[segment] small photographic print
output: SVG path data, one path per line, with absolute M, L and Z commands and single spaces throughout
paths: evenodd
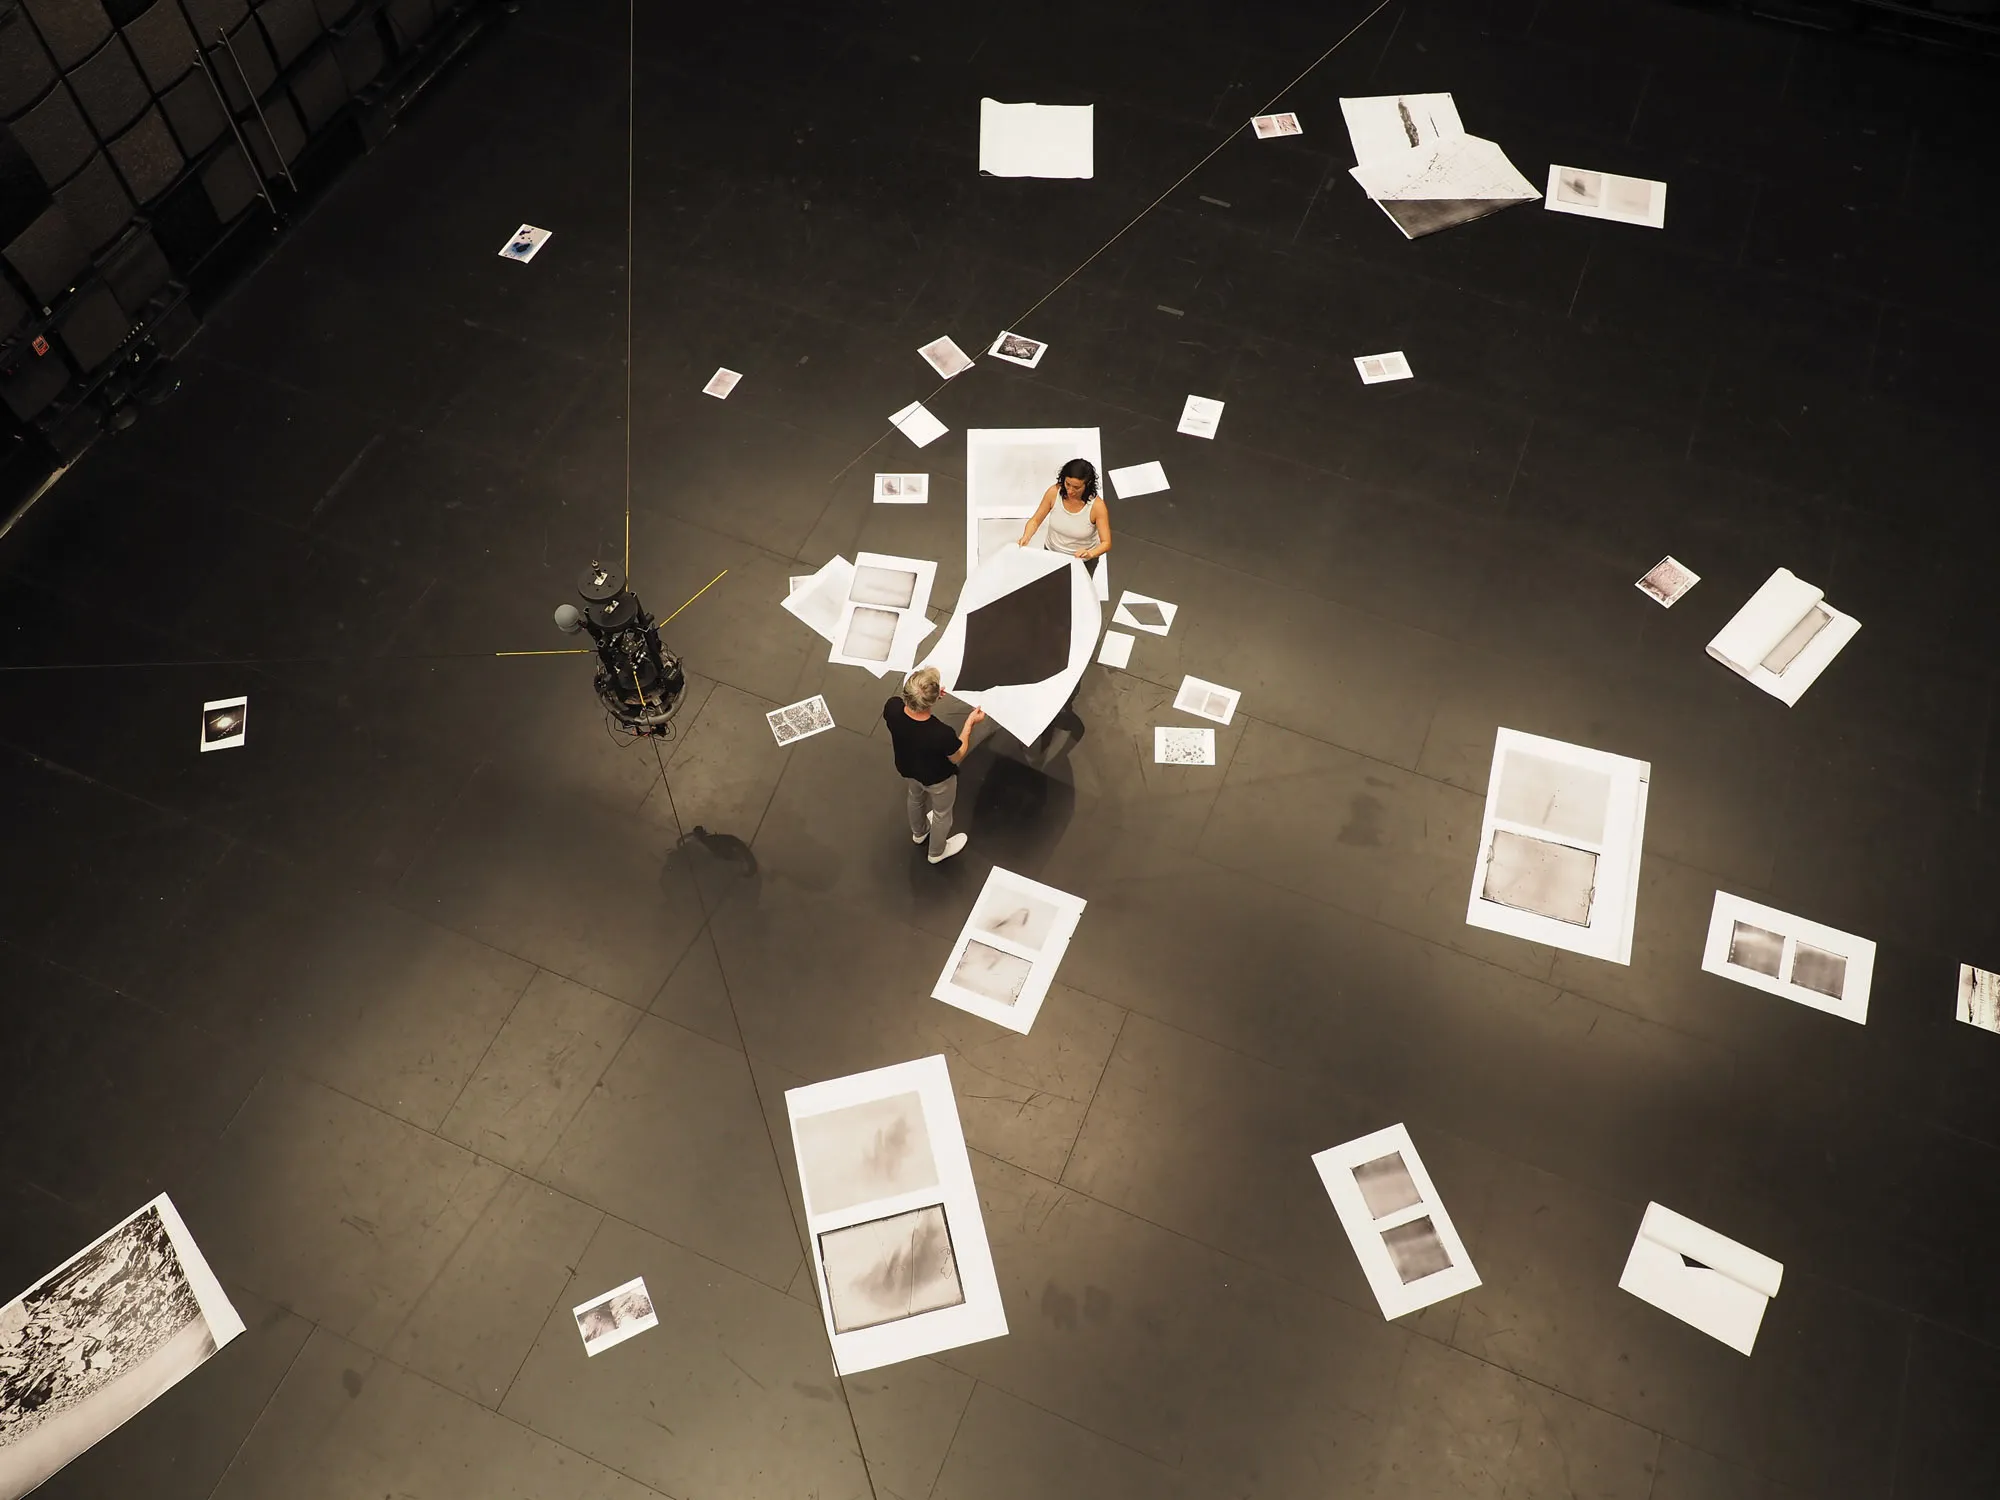
M 901 616 L 893 611 L 866 607 L 853 609 L 840 654 L 855 660 L 879 662 L 887 661 L 892 651 Z
M 726 399 L 743 377 L 740 373 L 720 366 L 703 388 L 703 393 L 718 399 Z
M 908 608 L 913 602 L 918 575 L 913 572 L 868 565 L 856 568 L 849 592 L 850 599 L 858 604 L 878 605 L 900 609 Z
M 1664 607 L 1670 607 L 1699 581 L 1699 576 L 1671 556 L 1666 556 L 1637 582 L 1637 587 Z
M 989 352 L 991 356 L 1032 369 L 1038 365 L 1048 346 L 1043 343 L 1013 332 L 1003 332 L 996 340 Z
M 1420 1203 L 1421 1197 L 1400 1151 L 1386 1155 L 1353 1168 L 1353 1175 L 1371 1217 L 1378 1220 Z
M 918 353 L 943 379 L 949 379 L 972 368 L 973 362 L 950 337 L 942 337 L 921 347 Z
M 875 474 L 874 502 L 880 504 L 926 504 L 928 499 L 928 474 Z
M 1018 946 L 1039 952 L 1046 944 L 1059 916 L 1058 908 L 1041 897 L 993 881 L 983 892 L 974 910 L 971 924 L 978 930 L 1003 939 Z
M 1452 1261 L 1428 1215 L 1384 1232 L 1382 1238 L 1401 1281 L 1408 1284 L 1450 1268 Z
M 1296 114 L 1288 112 L 1254 117 L 1252 122 L 1256 135 L 1261 139 L 1299 135 L 1303 132 Z
M 1779 976 L 1784 939 L 1783 935 L 1737 920 L 1733 925 L 1726 962 L 1774 978 Z
M 1496 828 L 1493 836 L 1482 898 L 1578 926 L 1589 926 L 1598 856 L 1593 852 Z
M 1959 976 L 1957 1020 L 2000 1034 L 2000 974 L 1961 964 Z
M 1602 204 L 1602 174 L 1595 171 L 1564 168 L 1558 175 L 1557 197 L 1559 201 L 1583 207 L 1596 208 Z
M 244 744 L 247 719 L 247 697 L 211 701 L 203 705 L 200 750 L 204 752 L 240 747 Z
M 640 1333 L 657 1326 L 658 1321 L 654 1306 L 642 1277 L 634 1279 L 572 1310 L 588 1357 L 592 1357 Z
M 952 985 L 1006 1006 L 1016 1006 L 1033 968 L 1030 960 L 975 940 L 969 940 L 950 978 Z
M 1400 350 L 1372 356 L 1356 357 L 1355 364 L 1365 385 L 1413 378 L 1413 372 L 1404 354 Z
M 1847 964 L 1844 956 L 1802 942 L 1796 943 L 1790 983 L 1836 999 L 1843 998 Z
M 542 247 L 551 237 L 552 232 L 524 223 L 509 239 L 498 254 L 502 257 L 525 263 L 531 261 Z
M 833 728 L 834 721 L 822 695 L 768 712 L 766 718 L 778 745 L 784 746 Z

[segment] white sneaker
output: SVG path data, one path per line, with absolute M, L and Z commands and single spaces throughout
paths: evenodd
M 950 835 L 942 854 L 927 856 L 929 863 L 936 864 L 957 854 L 964 848 L 968 840 L 968 835 L 962 832 Z

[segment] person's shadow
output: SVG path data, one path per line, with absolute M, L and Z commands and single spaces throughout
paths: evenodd
M 970 834 L 981 865 L 996 864 L 1032 878 L 1041 873 L 1074 815 L 1076 795 L 1065 760 L 1087 729 L 1072 701 L 1060 712 L 1043 736 L 1030 747 L 999 729 L 975 747 L 961 768 L 958 807 L 970 810 L 960 824 Z
M 712 832 L 698 824 L 683 834 L 669 852 L 660 877 L 662 888 L 673 894 L 680 875 L 694 882 L 704 910 L 711 915 L 724 905 L 748 897 L 754 902 L 761 887 L 760 865 L 753 849 L 738 836 Z

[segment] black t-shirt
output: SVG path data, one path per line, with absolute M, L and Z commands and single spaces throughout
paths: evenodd
M 928 786 L 937 784 L 957 774 L 958 766 L 949 758 L 958 752 L 960 741 L 959 733 L 934 714 L 923 721 L 909 716 L 900 697 L 887 700 L 882 714 L 893 742 L 895 766 L 900 774 Z

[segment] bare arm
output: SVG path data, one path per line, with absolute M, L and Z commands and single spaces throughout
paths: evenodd
M 1051 485 L 1045 492 L 1038 507 L 1026 524 L 1018 542 L 1019 546 L 1027 546 L 1053 506 L 1057 492 L 1055 487 Z
M 1081 558 L 1087 560 L 1100 556 L 1109 551 L 1112 545 L 1112 535 L 1108 517 L 1108 509 L 1100 496 L 1094 503 L 1093 513 L 1098 539 L 1096 547 L 1085 549 L 1077 555 Z
M 970 751 L 974 727 L 985 717 L 984 709 L 974 708 L 966 719 L 960 738 L 959 749 L 947 758 L 954 764 L 961 763 Z

